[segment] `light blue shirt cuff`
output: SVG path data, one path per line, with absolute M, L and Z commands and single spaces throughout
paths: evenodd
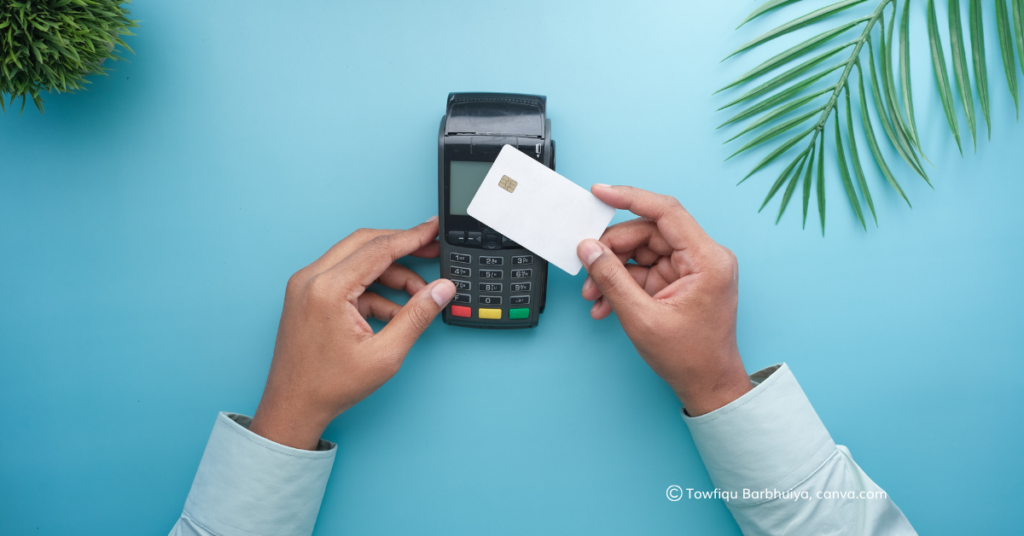
M 750 375 L 754 388 L 733 402 L 710 413 L 695 417 L 683 414 L 697 448 L 715 486 L 726 491 L 776 489 L 782 491 L 794 488 L 820 468 L 838 449 L 787 365 L 779 363 Z M 741 499 L 730 501 L 737 504 L 764 502 L 764 499 Z
M 281 445 L 250 432 L 248 428 L 251 418 L 241 415 L 221 412 L 214 426 L 184 508 L 183 516 L 209 533 L 227 536 L 252 536 L 256 534 L 293 535 L 308 535 L 312 533 L 337 450 L 335 444 L 321 440 L 316 451 L 300 450 Z

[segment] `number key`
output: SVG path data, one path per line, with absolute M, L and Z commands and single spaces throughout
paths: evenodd
M 503 275 L 502 270 L 494 270 L 480 269 L 479 272 L 479 278 L 484 279 L 501 279 Z

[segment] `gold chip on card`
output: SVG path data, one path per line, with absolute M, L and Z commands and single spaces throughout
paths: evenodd
M 501 188 L 511 193 L 513 193 L 518 183 L 506 175 L 503 175 L 498 184 L 500 188 Z

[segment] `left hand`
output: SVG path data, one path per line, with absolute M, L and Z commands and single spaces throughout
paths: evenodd
M 406 355 L 416 340 L 454 296 L 455 288 L 451 280 L 441 279 L 428 284 L 416 273 L 395 261 L 404 256 L 438 257 L 439 246 L 436 240 L 438 225 L 436 217 L 406 231 L 360 229 L 339 242 L 315 262 L 295 273 L 289 280 L 270 372 L 262 399 L 250 426 L 252 432 L 284 445 L 307 450 L 315 449 L 324 429 L 334 418 L 372 393 L 397 373 Z M 406 305 L 400 306 L 367 289 L 374 281 L 412 295 Z M 389 323 L 378 333 L 374 334 L 366 319 L 370 316 Z

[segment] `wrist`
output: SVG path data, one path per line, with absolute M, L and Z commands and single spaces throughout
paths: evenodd
M 712 412 L 729 404 L 750 391 L 753 387 L 737 352 L 734 356 L 722 362 L 722 366 L 685 375 L 686 380 L 671 386 L 689 416 L 694 417 Z
M 313 412 L 303 411 L 299 408 L 277 403 L 272 398 L 265 397 L 260 403 L 249 427 L 250 431 L 276 443 L 293 448 L 305 450 L 315 450 L 324 431 L 332 419 L 322 416 L 317 416 Z

